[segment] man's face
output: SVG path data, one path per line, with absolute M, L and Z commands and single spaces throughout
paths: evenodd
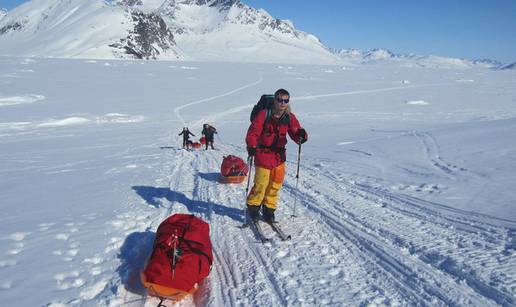
M 279 95 L 279 96 L 275 98 L 275 106 L 277 110 L 285 111 L 288 107 L 289 99 L 289 95 Z

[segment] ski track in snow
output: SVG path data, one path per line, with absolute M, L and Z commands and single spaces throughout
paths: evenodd
M 186 123 L 182 116 L 180 115 L 180 111 L 185 108 L 195 105 L 218 99 L 223 97 L 228 96 L 237 92 L 256 85 L 262 82 L 263 82 L 263 75 L 260 74 L 259 79 L 251 83 L 247 84 L 235 89 L 225 93 L 219 95 L 213 96 L 195 101 L 188 103 L 185 104 L 175 108 L 174 112 L 180 121 L 184 124 Z
M 241 229 L 245 199 L 245 184 L 227 185 L 218 183 L 219 168 L 224 154 L 243 154 L 245 149 L 229 144 L 216 144 L 217 150 L 188 151 L 173 147 L 165 148 L 156 167 L 159 171 L 154 182 L 133 187 L 134 194 L 128 196 L 128 210 L 112 222 L 115 233 L 106 254 L 111 253 L 122 245 L 124 237 L 139 236 L 144 239 L 134 246 L 128 258 L 118 269 L 120 274 L 109 280 L 88 284 L 82 291 L 82 299 L 110 306 L 156 306 L 158 301 L 145 295 L 137 275 L 150 251 L 154 233 L 161 221 L 173 213 L 194 213 L 210 223 L 215 264 L 210 275 L 193 297 L 178 305 L 227 306 L 398 305 L 438 306 L 459 305 L 488 306 L 498 305 L 509 306 L 515 304 L 516 274 L 514 223 L 452 208 L 353 181 L 337 171 L 321 173 L 315 160 L 303 157 L 299 188 L 295 190 L 294 163 L 290 162 L 277 216 L 285 231 L 293 236 L 291 241 L 281 242 L 269 227 L 264 225 L 264 232 L 274 240 L 265 244 L 259 243 L 250 229 Z M 451 176 L 458 168 L 440 159 L 438 145 L 430 134 L 417 132 L 412 134 L 420 140 L 429 160 L 439 171 Z M 173 110 L 180 120 L 180 111 L 188 106 L 219 98 L 261 82 L 261 76 L 258 81 L 221 95 L 186 104 Z M 153 146 L 170 143 L 180 144 L 179 137 L 170 134 L 162 136 Z M 297 218 L 289 217 L 296 202 Z M 230 110 L 212 116 L 223 116 L 235 110 Z M 339 297 L 331 294 L 339 291 Z
M 443 83 L 434 83 L 432 84 L 409 85 L 393 87 L 383 88 L 365 90 L 347 91 L 349 92 L 334 93 L 314 95 L 300 96 L 295 98 L 296 102 L 300 101 L 304 101 L 308 100 L 308 101 L 320 98 L 353 95 L 367 94 L 384 92 L 405 90 L 408 89 L 420 88 L 431 87 L 448 86 L 451 84 Z
M 379 269 L 385 271 L 392 277 L 385 280 L 397 280 L 401 283 L 396 288 L 411 290 L 421 295 L 420 299 L 412 302 L 416 304 L 434 299 L 434 303 L 449 305 L 460 304 L 486 305 L 494 304 L 490 299 L 501 305 L 514 304 L 514 298 L 510 289 L 514 289 L 515 281 L 514 272 L 510 277 L 506 275 L 516 263 L 510 252 L 503 253 L 513 240 L 511 232 L 508 228 L 497 226 L 501 221 L 477 214 L 468 213 L 423 201 L 415 198 L 380 190 L 359 184 L 352 185 L 336 174 L 326 175 L 318 173 L 316 169 L 311 169 L 305 176 L 311 179 L 304 182 L 307 196 L 303 201 L 307 209 L 314 211 L 323 217 L 323 223 L 334 229 L 337 237 L 346 237 L 363 250 L 363 255 L 373 258 L 373 263 L 380 264 Z M 500 290 L 499 276 L 510 279 L 507 293 Z M 340 195 L 346 190 L 346 200 L 334 199 L 333 195 Z M 315 191 L 312 187 L 329 187 L 328 191 Z M 450 289 L 460 289 L 460 292 L 448 293 Z M 466 296 L 467 301 L 456 301 Z M 324 208 L 331 204 L 330 210 Z M 403 281 L 411 279 L 410 284 Z M 392 224 L 392 220 L 397 220 L 396 224 Z
M 426 155 L 431 164 L 435 167 L 440 170 L 447 175 L 453 176 L 456 171 L 467 171 L 467 169 L 448 163 L 443 160 L 440 155 L 440 150 L 438 144 L 435 139 L 430 133 L 424 132 L 413 132 L 413 134 L 420 142 L 424 147 Z
M 514 303 L 512 295 L 496 286 L 497 276 L 509 281 L 508 290 L 516 285 L 514 277 L 505 276 L 516 263 L 509 255 L 500 257 L 500 251 L 510 246 L 512 237 L 507 228 L 496 226 L 497 221 L 481 215 L 470 214 L 453 209 L 441 211 L 438 204 L 431 204 L 414 198 L 379 190 L 365 185 L 348 183 L 336 174 L 323 175 L 309 167 L 302 168 L 307 179 L 301 180 L 303 195 L 293 189 L 292 176 L 288 178 L 283 195 L 285 202 L 291 203 L 297 194 L 299 207 L 303 210 L 294 221 L 287 218 L 288 206 L 282 206 L 285 230 L 295 236 L 291 242 L 279 242 L 270 230 L 265 231 L 276 240 L 269 244 L 260 244 L 249 229 L 237 228 L 243 221 L 244 185 L 223 185 L 216 182 L 218 166 L 224 152 L 235 152 L 238 148 L 221 145 L 218 151 L 171 151 L 169 169 L 169 194 L 162 197 L 157 216 L 152 218 L 154 231 L 159 221 L 176 212 L 191 212 L 210 222 L 215 261 L 214 268 L 205 285 L 202 297 L 194 297 L 203 305 L 225 305 L 229 306 L 263 304 L 274 306 L 306 304 L 341 304 L 345 302 L 323 301 L 336 289 L 345 293 L 346 303 L 381 302 L 386 304 L 447 305 L 510 305 Z M 322 253 L 328 263 L 312 263 L 311 259 L 320 259 Z M 312 295 L 295 289 L 299 289 L 312 289 Z M 344 195 L 341 200 L 333 195 Z M 318 276 L 325 271 L 327 276 Z M 264 298 L 259 293 L 268 293 Z

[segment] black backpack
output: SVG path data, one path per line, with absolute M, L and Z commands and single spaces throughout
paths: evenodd
M 251 123 L 256 116 L 261 110 L 266 109 L 271 110 L 273 105 L 274 99 L 274 95 L 267 94 L 263 94 L 257 104 L 254 106 L 250 116 Z M 269 110 L 267 118 L 269 117 Z

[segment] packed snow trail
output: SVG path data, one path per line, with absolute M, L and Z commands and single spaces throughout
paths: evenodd
M 133 208 L 134 212 L 126 217 L 147 216 L 140 226 L 152 233 L 163 219 L 174 213 L 192 213 L 210 222 L 215 262 L 212 273 L 193 297 L 179 305 L 228 306 L 254 305 L 287 306 L 310 305 L 360 305 L 369 304 L 438 306 L 461 305 L 486 306 L 509 306 L 515 304 L 514 291 L 516 284 L 516 259 L 511 255 L 515 247 L 514 223 L 478 214 L 465 212 L 405 195 L 370 186 L 340 170 L 336 162 L 328 161 L 330 171 L 321 173 L 318 159 L 303 157 L 299 188 L 295 189 L 295 162 L 288 162 L 287 176 L 277 215 L 285 231 L 293 236 L 291 241 L 280 241 L 268 227 L 262 227 L 272 241 L 262 245 L 249 229 L 241 229 L 245 199 L 245 184 L 227 185 L 218 182 L 220 164 L 225 154 L 245 155 L 244 147 L 219 143 L 216 150 L 188 151 L 173 147 L 163 147 L 161 174 L 154 185 L 133 187 L 142 204 Z M 152 298 L 142 299 L 144 292 L 136 279 L 121 280 L 125 289 L 119 288 L 120 303 L 133 306 L 155 306 L 157 301 Z M 447 176 L 452 172 L 439 157 L 437 147 L 428 134 L 415 134 L 425 147 L 429 160 Z M 290 217 L 297 196 L 297 218 Z M 232 113 L 231 109 L 211 117 Z M 179 144 L 179 138 L 172 136 L 173 143 Z M 203 118 L 194 124 L 199 125 L 207 120 Z M 179 112 L 182 107 L 176 109 L 176 115 L 181 118 Z M 149 248 L 149 243 L 138 246 Z M 162 141 L 171 141 L 168 135 Z M 151 252 L 141 250 L 142 255 Z
M 364 302 L 374 303 L 424 305 L 514 305 L 513 294 L 494 282 L 496 277 L 505 275 L 509 285 L 515 286 L 516 282 L 510 270 L 516 263 L 510 255 L 505 256 L 499 251 L 511 247 L 513 236 L 506 227 L 496 226 L 498 220 L 484 216 L 456 211 L 448 214 L 440 212 L 440 206 L 402 195 L 389 193 L 359 184 L 350 183 L 337 173 L 322 174 L 311 166 L 314 162 L 306 159 L 299 192 L 293 189 L 294 177 L 289 175 L 283 195 L 284 203 L 291 203 L 297 192 L 299 211 L 297 219 L 289 219 L 291 207 L 281 204 L 277 215 L 286 230 L 293 235 L 292 241 L 273 240 L 272 243 L 260 244 L 250 231 L 241 228 L 245 185 L 225 185 L 217 182 L 217 171 L 224 152 L 233 152 L 239 149 L 233 146 L 219 144 L 220 150 L 197 151 L 169 150 L 168 191 L 151 187 L 141 188 L 148 202 L 154 199 L 159 205 L 152 219 L 155 225 L 172 213 L 188 212 L 198 215 L 210 223 L 215 256 L 214 270 L 195 298 L 195 302 L 210 306 L 229 305 L 266 305 L 278 306 L 308 304 L 345 304 L 358 305 Z M 339 290 L 339 297 L 333 294 Z
M 351 91 L 335 93 L 331 93 L 314 95 L 300 96 L 295 98 L 295 101 L 304 101 L 304 102 L 321 98 L 336 97 L 352 95 L 369 94 L 374 93 L 378 93 L 404 90 L 417 88 L 434 87 L 449 86 L 449 83 L 433 83 L 429 84 L 411 85 L 391 87 L 372 89 Z
M 516 264 L 516 260 L 510 254 L 502 251 L 512 248 L 514 223 L 476 214 L 469 213 L 399 194 L 383 191 L 360 184 L 350 183 L 345 180 L 342 174 L 321 174 L 317 169 L 307 167 L 303 186 L 305 191 L 303 204 L 310 211 L 314 211 L 322 217 L 321 222 L 331 228 L 336 234 L 336 238 L 340 237 L 356 243 L 366 257 L 372 258 L 374 265 L 400 281 L 400 286 L 414 290 L 421 295 L 427 292 L 429 297 L 421 296 L 423 302 L 429 299 L 448 305 L 458 304 L 489 305 L 495 303 L 503 305 L 510 305 L 514 303 L 514 293 L 499 282 L 499 277 L 504 276 L 512 287 L 516 284 L 515 274 L 507 269 Z M 410 278 L 410 283 L 402 282 Z M 413 303 L 422 303 L 417 300 Z
M 244 185 L 225 185 L 217 182 L 219 165 L 224 153 L 242 152 L 237 146 L 219 144 L 218 150 L 187 151 L 179 149 L 169 149 L 166 170 L 168 183 L 166 187 L 135 187 L 136 191 L 152 206 L 150 231 L 154 231 L 161 220 L 176 212 L 191 212 L 210 222 L 215 261 L 213 272 L 195 298 L 195 302 L 210 306 L 265 305 L 278 306 L 308 304 L 345 304 L 358 305 L 365 302 L 391 304 L 432 305 L 514 305 L 514 297 L 510 290 L 516 283 L 512 269 L 516 262 L 509 252 L 505 257 L 502 250 L 513 248 L 514 234 L 504 227 L 497 226 L 498 220 L 489 217 L 452 210 L 442 212 L 442 206 L 399 194 L 393 194 L 361 184 L 348 182 L 339 172 L 322 173 L 311 166 L 316 162 L 305 159 L 299 190 L 294 190 L 293 163 L 289 163 L 289 174 L 283 194 L 278 216 L 286 231 L 294 236 L 291 241 L 274 240 L 269 244 L 261 245 L 250 231 L 238 227 L 243 223 Z M 289 219 L 290 207 L 296 194 L 298 198 L 298 218 Z M 501 276 L 505 276 L 507 287 L 495 281 Z

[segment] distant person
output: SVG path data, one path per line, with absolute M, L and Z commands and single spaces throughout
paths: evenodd
M 211 149 L 214 149 L 213 143 L 214 141 L 214 134 L 217 134 L 216 128 L 208 124 L 204 124 L 203 127 L 202 134 L 205 138 L 205 150 L 209 150 L 208 149 L 209 144 L 211 147 Z
M 191 133 L 187 127 L 184 127 L 181 133 L 177 134 L 180 135 L 178 136 L 183 135 L 183 148 L 186 148 L 188 151 L 192 143 L 189 139 L 190 135 L 195 136 L 193 133 Z
M 289 103 L 290 95 L 288 91 L 284 89 L 280 89 L 275 92 L 273 101 L 271 107 L 260 110 L 253 119 L 247 133 L 246 138 L 247 149 L 249 156 L 254 157 L 255 167 L 254 185 L 247 197 L 247 211 L 251 220 L 257 221 L 261 207 L 264 220 L 269 223 L 273 223 L 275 219 L 274 213 L 277 207 L 277 203 L 279 199 L 279 192 L 284 182 L 285 172 L 287 133 L 294 142 L 301 144 L 307 141 L 308 136 L 306 131 L 300 125 L 296 117 L 291 111 Z

